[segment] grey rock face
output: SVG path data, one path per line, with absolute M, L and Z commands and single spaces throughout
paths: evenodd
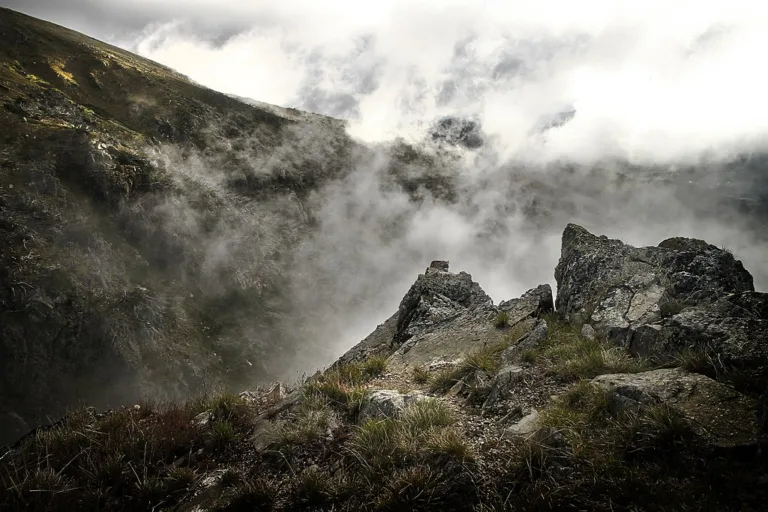
M 725 368 L 739 370 L 744 376 L 744 389 L 764 390 L 768 369 L 768 345 L 764 341 L 768 335 L 768 295 L 754 292 L 752 277 L 732 254 L 700 240 L 683 238 L 671 238 L 654 247 L 634 248 L 619 241 L 593 235 L 582 228 L 571 224 L 564 231 L 561 258 L 555 272 L 558 285 L 557 308 L 566 319 L 582 318 L 605 334 L 609 340 L 628 348 L 634 355 L 658 359 L 668 359 L 687 349 L 718 353 L 719 363 Z
M 403 412 L 405 408 L 416 402 L 427 398 L 420 393 L 404 394 L 394 390 L 380 390 L 372 393 L 368 396 L 360 412 L 359 420 L 362 422 L 371 419 L 394 418 Z
M 428 364 L 438 359 L 445 360 L 461 359 L 468 353 L 484 346 L 502 341 L 505 332 L 494 327 L 493 320 L 498 313 L 491 300 L 467 273 L 454 274 L 431 267 L 426 275 L 420 275 L 401 303 L 397 316 L 395 331 L 390 348 L 390 367 L 394 369 L 407 366 Z
M 634 374 L 623 374 L 603 375 L 593 379 L 594 383 L 612 390 L 619 404 L 626 407 L 642 408 L 654 404 L 665 404 L 679 412 L 690 421 L 698 434 L 706 438 L 712 445 L 726 448 L 744 446 L 754 446 L 757 439 L 757 421 L 754 413 L 756 406 L 755 400 L 739 393 L 733 389 L 703 375 L 692 373 L 679 369 L 664 369 Z
M 523 380 L 526 371 L 520 366 L 512 365 L 501 370 L 493 379 L 490 385 L 491 390 L 482 408 L 492 407 L 502 399 L 509 394 L 510 388 L 515 384 Z
M 554 271 L 558 286 L 556 309 L 568 318 L 580 315 L 592 316 L 596 314 L 605 321 L 615 321 L 620 325 L 662 314 L 654 309 L 663 294 L 689 305 L 711 302 L 728 293 L 755 291 L 752 277 L 732 254 L 700 240 L 683 238 L 671 238 L 660 243 L 658 247 L 635 248 L 619 241 L 593 235 L 580 226 L 569 224 L 564 231 L 560 261 Z M 611 308 L 624 309 L 616 320 L 609 317 L 613 314 L 602 311 Z
M 545 284 L 537 287 L 528 291 L 519 298 L 499 303 L 498 309 L 509 314 L 508 324 L 513 325 L 524 319 L 531 317 L 538 317 L 544 314 L 552 312 L 554 309 L 553 294 L 550 286 Z
M 398 317 L 394 342 L 396 346 L 401 345 L 414 336 L 422 333 L 440 323 L 456 317 L 465 309 L 473 309 L 492 305 L 491 300 L 469 274 L 462 272 L 455 274 L 430 267 L 431 271 L 426 274 L 420 275 L 402 300 L 398 309 Z

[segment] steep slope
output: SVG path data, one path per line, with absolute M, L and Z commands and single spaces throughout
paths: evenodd
M 281 292 L 285 284 L 278 271 L 282 254 L 309 224 L 300 199 L 325 181 L 344 174 L 352 144 L 337 121 L 319 116 L 299 122 L 206 89 L 162 66 L 71 31 L 0 8 L 0 207 L 0 439 L 5 441 L 79 401 L 100 405 L 136 400 L 143 391 L 157 397 L 185 395 L 203 386 L 278 376 L 281 345 L 274 315 L 288 310 Z M 194 159 L 217 171 L 214 176 L 195 174 Z M 244 156 L 262 155 L 261 162 L 246 161 Z
M 563 234 L 556 313 L 550 286 L 543 285 L 497 306 L 468 273 L 451 273 L 447 262 L 436 261 L 416 279 L 394 315 L 332 366 L 288 392 L 281 386 L 160 408 L 151 404 L 100 413 L 87 408 L 28 436 L 4 452 L 8 471 L 0 474 L 0 481 L 9 491 L 0 500 L 9 510 L 175 510 L 179 511 L 294 510 L 517 510 L 655 511 L 660 510 L 762 510 L 768 494 L 768 394 L 764 372 L 768 357 L 762 347 L 768 330 L 766 307 L 728 311 L 730 322 L 720 321 L 720 301 L 765 303 L 767 295 L 752 291 L 751 276 L 732 255 L 700 240 L 673 237 L 654 247 L 635 248 L 569 224 Z M 641 358 L 626 340 L 627 329 L 638 331 L 644 326 L 682 343 L 654 346 Z M 677 325 L 663 320 L 691 318 L 687 308 L 701 308 L 713 323 L 690 324 L 690 331 L 719 331 L 718 345 L 693 334 L 680 336 Z M 684 292 L 690 301 L 681 311 L 671 311 L 661 297 L 674 299 Z M 662 289 L 636 287 L 652 273 Z M 617 297 L 623 290 L 634 290 L 628 306 Z M 615 325 L 616 318 L 632 317 L 631 325 Z

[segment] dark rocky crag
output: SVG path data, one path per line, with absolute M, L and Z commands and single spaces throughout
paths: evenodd
M 745 390 L 761 391 L 768 374 L 768 294 L 754 291 L 752 276 L 730 252 L 695 239 L 673 238 L 663 241 L 656 247 L 633 248 L 619 241 L 593 235 L 577 225 L 569 225 L 564 232 L 562 254 L 555 273 L 558 284 L 557 310 L 567 319 L 579 318 L 619 345 L 628 348 L 635 356 L 662 359 L 689 350 L 714 358 L 711 371 L 739 379 L 733 384 Z

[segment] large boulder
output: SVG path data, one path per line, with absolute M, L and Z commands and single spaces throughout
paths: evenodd
M 686 351 L 715 353 L 720 367 L 740 373 L 740 389 L 760 391 L 765 388 L 768 366 L 768 301 L 766 294 L 754 292 L 753 277 L 731 253 L 700 240 L 684 238 L 671 238 L 654 247 L 632 247 L 619 241 L 593 235 L 580 226 L 569 224 L 564 232 L 561 258 L 555 271 L 558 287 L 557 310 L 566 320 L 587 322 L 610 341 L 627 348 L 635 355 L 660 360 L 668 360 Z
M 700 240 L 684 238 L 673 238 L 663 241 L 656 247 L 636 248 L 606 237 L 593 235 L 581 226 L 569 223 L 563 234 L 560 260 L 555 270 L 558 291 L 556 309 L 568 319 L 595 317 L 599 323 L 619 327 L 662 317 L 663 305 L 673 301 L 692 306 L 714 301 L 725 294 L 754 291 L 753 277 L 731 253 Z
M 713 446 L 727 448 L 747 446 L 754 447 L 757 441 L 758 427 L 756 413 L 757 404 L 755 400 L 736 391 L 732 388 L 703 375 L 692 373 L 678 369 L 663 369 L 635 374 L 615 374 L 596 377 L 593 382 L 612 391 L 619 404 L 625 407 L 643 408 L 655 404 L 667 405 L 689 420 L 696 433 L 702 436 Z

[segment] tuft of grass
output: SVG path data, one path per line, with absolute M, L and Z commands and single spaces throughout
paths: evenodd
M 212 423 L 211 432 L 211 438 L 215 445 L 222 447 L 229 445 L 238 439 L 238 435 L 232 422 L 225 420 L 217 420 Z
M 547 340 L 539 348 L 525 352 L 525 359 L 529 362 L 537 362 L 542 364 L 546 370 L 556 375 L 569 379 L 590 379 L 603 374 L 616 373 L 635 373 L 651 369 L 649 362 L 643 359 L 635 358 L 624 348 L 613 346 L 608 342 L 599 338 L 589 339 L 582 336 L 580 330 L 577 326 L 564 323 L 554 316 L 547 317 L 549 332 Z
M 471 368 L 460 366 L 458 368 L 446 369 L 440 371 L 431 377 L 429 388 L 430 392 L 446 392 L 458 382 L 470 373 L 471 373 Z
M 454 459 L 464 461 L 471 461 L 475 459 L 475 455 L 471 446 L 463 434 L 454 428 L 448 427 L 432 429 L 426 437 L 425 442 L 425 449 L 430 453 L 436 455 L 446 455 Z
M 242 482 L 242 478 L 239 472 L 233 468 L 229 468 L 223 472 L 220 478 L 219 483 L 222 487 L 227 488 L 233 488 Z
M 494 322 L 494 326 L 497 328 L 502 328 L 507 326 L 510 317 L 508 312 L 502 311 L 495 317 Z
M 362 363 L 348 363 L 339 366 L 323 375 L 325 380 L 334 381 L 350 386 L 363 385 L 368 379 Z
M 482 371 L 492 375 L 498 372 L 501 366 L 500 355 L 503 350 L 501 348 L 504 344 L 498 344 L 469 354 L 466 358 L 463 364 L 473 371 Z
M 348 449 L 364 468 L 375 471 L 425 460 L 427 456 L 442 455 L 455 460 L 471 460 L 471 448 L 462 433 L 453 427 L 456 419 L 448 407 L 438 399 L 426 399 L 410 405 L 399 418 L 371 419 L 356 428 L 348 445 Z
M 647 458 L 653 454 L 664 458 L 669 454 L 679 453 L 692 447 L 696 439 L 696 435 L 689 421 L 679 412 L 664 404 L 649 405 L 641 414 L 632 414 L 625 420 L 624 429 L 624 454 L 629 457 L 642 457 Z
M 244 482 L 226 491 L 222 497 L 212 509 L 217 512 L 231 512 L 267 510 L 272 510 L 278 496 L 278 489 L 275 483 L 270 480 L 261 478 Z
M 403 449 L 400 430 L 397 421 L 391 419 L 371 419 L 356 428 L 347 448 L 354 457 L 366 468 L 376 468 L 391 465 L 402 455 Z
M 297 411 L 296 416 L 284 424 L 280 430 L 278 443 L 282 446 L 291 445 L 299 445 L 314 441 L 324 436 L 330 426 L 334 423 L 335 415 L 330 403 L 325 397 L 318 395 L 311 395 L 306 397 Z
M 429 466 L 412 466 L 395 471 L 384 483 L 382 491 L 377 498 L 375 504 L 375 509 L 385 511 L 412 510 L 431 510 L 441 500 L 440 481 L 440 476 L 438 472 Z
M 339 471 L 333 474 L 316 466 L 310 466 L 294 479 L 292 491 L 294 502 L 304 507 L 319 507 L 333 502 L 344 495 L 346 490 L 349 486 L 349 479 L 344 471 Z
M 533 349 L 526 349 L 520 353 L 520 358 L 523 363 L 534 364 L 538 359 L 539 355 L 537 350 Z
M 362 372 L 366 379 L 370 379 L 378 377 L 384 374 L 388 365 L 386 357 L 374 356 L 369 358 L 361 364 Z
M 207 408 L 212 411 L 211 412 L 213 419 L 220 419 L 231 420 L 245 412 L 246 401 L 236 395 L 231 393 L 224 393 L 209 400 Z
M 493 375 L 497 373 L 501 366 L 501 353 L 509 346 L 507 341 L 500 343 L 487 346 L 468 354 L 462 362 L 457 367 L 444 369 L 433 376 L 430 382 L 430 392 L 444 392 L 450 389 L 453 385 L 477 371 L 481 371 Z
M 679 366 L 693 373 L 699 373 L 717 379 L 721 377 L 727 373 L 727 368 L 715 350 L 708 346 L 696 346 L 687 348 L 682 350 L 672 357 L 672 365 Z
M 427 398 L 414 403 L 404 411 L 400 420 L 400 428 L 415 434 L 425 431 L 433 427 L 440 427 L 449 426 L 455 423 L 455 418 L 452 412 L 445 403 L 440 400 L 432 398 Z
M 353 419 L 356 418 L 368 394 L 366 383 L 377 376 L 381 375 L 386 369 L 386 359 L 378 357 L 373 357 L 362 363 L 351 363 L 340 365 L 327 371 L 304 385 L 305 400 L 320 397 L 332 406 L 342 411 Z
M 412 377 L 415 383 L 419 384 L 423 384 L 427 383 L 430 379 L 430 372 L 421 366 L 414 366 L 412 370 Z
M 193 486 L 197 479 L 197 473 L 193 468 L 185 467 L 174 467 L 169 470 L 167 475 L 168 483 L 167 487 L 169 492 L 175 492 L 189 489 Z

